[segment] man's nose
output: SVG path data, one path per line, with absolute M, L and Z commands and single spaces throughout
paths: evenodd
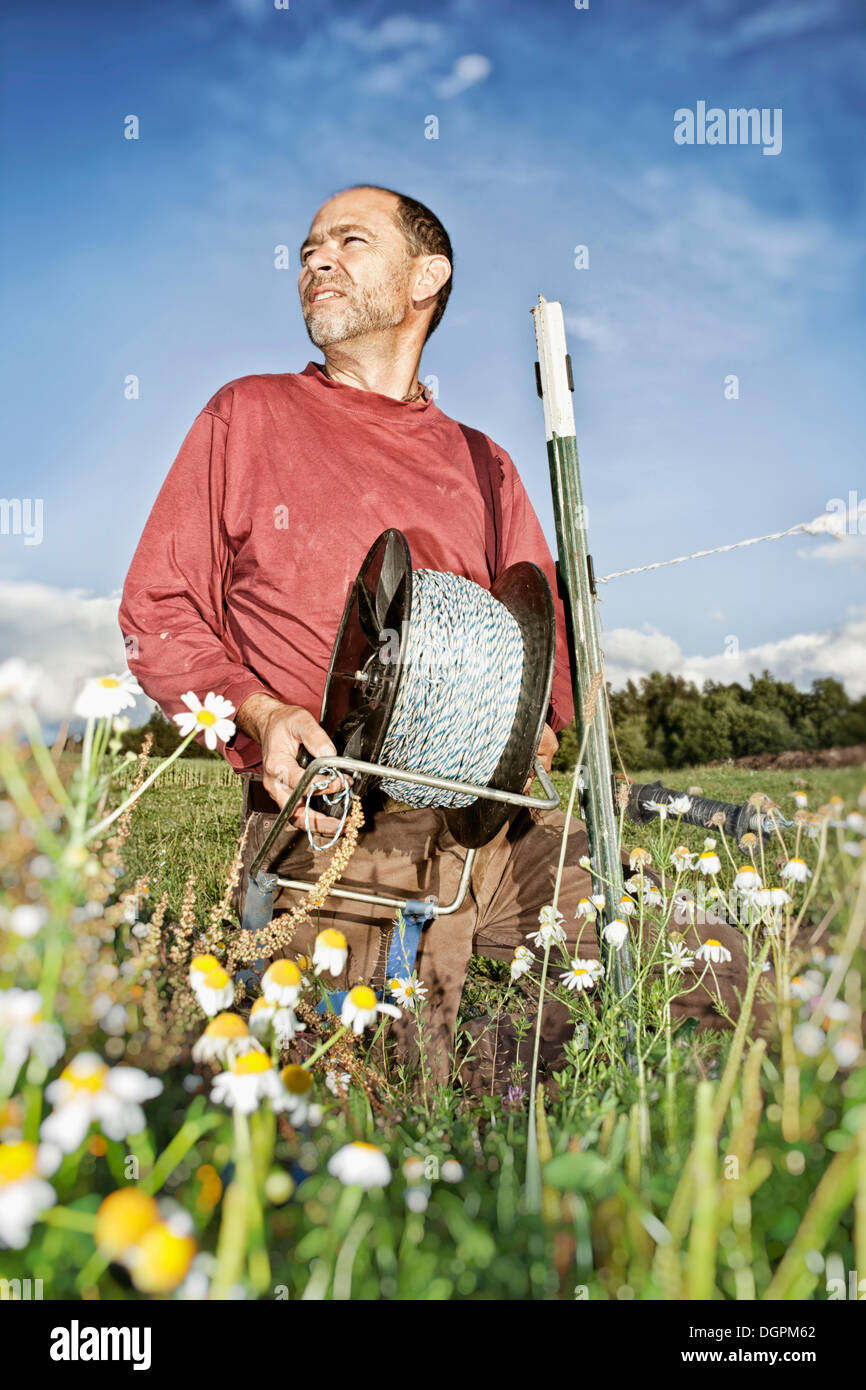
M 334 260 L 332 252 L 324 246 L 313 249 L 308 255 L 305 264 L 307 269 L 315 273 L 330 270 L 333 266 Z

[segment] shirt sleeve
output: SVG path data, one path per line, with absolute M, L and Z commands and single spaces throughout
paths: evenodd
M 229 424 L 222 411 L 230 411 L 231 393 L 228 388 L 209 403 L 194 422 L 161 489 L 145 527 L 124 584 L 119 614 L 130 669 L 144 690 L 170 719 L 186 709 L 180 697 L 191 690 L 202 702 L 209 691 L 226 697 L 237 710 L 248 696 L 257 692 L 272 693 L 229 647 L 225 634 L 224 604 L 233 562 L 223 520 L 226 479 L 226 446 Z M 259 765 L 261 758 L 260 745 L 239 731 L 222 751 L 235 770 Z
M 573 693 L 574 674 L 569 653 L 565 609 L 559 593 L 556 568 L 539 521 L 512 460 L 504 450 L 494 448 L 502 470 L 502 515 L 503 523 L 502 562 L 503 568 L 522 560 L 534 562 L 543 570 L 551 588 L 555 608 L 556 644 L 555 665 L 547 721 L 557 734 L 571 722 L 574 714 Z

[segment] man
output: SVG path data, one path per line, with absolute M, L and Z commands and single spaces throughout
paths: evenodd
M 541 565 L 556 596 L 556 568 L 511 458 L 487 437 L 447 417 L 418 380 L 422 348 L 442 317 L 451 289 L 453 253 L 445 228 L 427 207 L 392 190 L 359 185 L 339 193 L 319 208 L 302 248 L 299 293 L 307 332 L 326 359 L 297 373 L 249 376 L 222 387 L 198 416 L 157 499 L 126 579 L 120 615 L 134 674 L 170 717 L 182 709 L 182 694 L 215 691 L 235 704 L 237 732 L 224 753 L 233 768 L 248 775 L 244 811 L 251 816 L 244 875 L 276 813 L 300 778 L 299 750 L 326 757 L 336 750 L 316 718 L 345 596 L 373 539 L 391 525 L 406 533 L 415 566 L 455 572 L 489 588 L 499 571 L 521 559 Z M 426 989 L 427 1052 L 436 1075 L 446 1076 L 458 1004 L 472 951 L 507 960 L 537 926 L 539 910 L 550 902 L 564 823 L 563 814 L 520 812 L 477 854 L 470 893 L 455 915 L 433 921 L 422 936 L 416 969 Z M 365 803 L 366 825 L 342 883 L 407 898 L 453 899 L 465 852 L 453 839 L 438 808 L 411 808 L 373 795 Z M 342 930 L 350 948 L 343 986 L 363 980 L 382 988 L 392 912 L 331 898 L 294 944 L 301 952 L 326 925 Z M 594 929 L 575 920 L 577 901 L 592 892 L 589 874 L 577 864 L 588 848 L 585 827 L 576 819 L 571 825 L 559 906 L 582 956 L 598 957 Z M 573 709 L 564 611 L 556 598 L 557 656 L 551 703 L 538 754 L 547 769 Z M 284 875 L 313 881 L 324 866 L 304 835 L 296 835 L 279 867 Z M 716 972 L 730 1007 L 744 982 L 741 943 L 734 930 L 714 925 L 734 959 Z M 551 1008 L 548 1041 L 554 1051 L 569 1031 L 566 1010 Z M 710 995 L 697 989 L 687 1008 L 709 1022 L 714 1016 Z M 340 822 L 320 811 L 311 813 L 312 829 L 330 839 Z M 284 889 L 276 910 L 294 906 L 298 895 Z M 303 825 L 303 805 L 292 820 Z

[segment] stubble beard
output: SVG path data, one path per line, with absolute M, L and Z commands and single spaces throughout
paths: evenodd
M 374 289 L 354 287 L 345 291 L 346 297 L 343 301 L 327 301 L 327 306 L 305 305 L 304 316 L 308 335 L 315 346 L 322 348 L 397 326 L 402 323 L 406 315 L 405 292 L 405 269 L 393 271 L 386 283 Z

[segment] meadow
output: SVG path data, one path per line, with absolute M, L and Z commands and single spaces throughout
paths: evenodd
M 603 978 L 587 989 L 566 989 L 552 910 L 541 926 L 546 988 L 573 1009 L 576 1033 L 564 1068 L 551 1076 L 517 1063 L 504 1085 L 471 1095 L 460 1084 L 473 1016 L 508 1014 L 531 1040 L 540 992 L 538 972 L 477 960 L 465 988 L 452 1077 L 445 1085 L 393 1061 L 385 1015 L 360 1007 L 349 1021 L 315 1011 L 335 942 L 310 961 L 293 958 L 248 994 L 241 977 L 245 945 L 228 904 L 240 813 L 240 787 L 218 762 L 175 761 L 138 796 L 153 768 L 122 755 L 113 718 L 94 707 L 82 756 L 54 764 L 31 717 L 18 710 L 1 745 L 3 851 L 0 932 L 0 1272 L 5 1280 L 42 1280 L 45 1298 L 335 1300 L 825 1300 L 857 1296 L 857 1270 L 866 1272 L 866 1100 L 861 999 L 866 917 L 866 800 L 861 769 L 755 773 L 733 768 L 681 768 L 661 781 L 731 801 L 759 798 L 795 823 L 743 855 L 713 828 L 694 830 L 675 818 L 621 829 L 636 868 L 623 921 L 635 954 L 637 987 L 623 1005 Z M 712 962 L 681 957 L 672 890 L 655 893 L 643 872 L 662 867 L 677 889 L 729 891 L 740 874 L 738 923 L 748 940 L 752 972 L 736 1028 L 710 1034 L 671 1024 L 669 1001 Z M 768 992 L 773 1024 L 758 1038 L 748 1027 L 755 1000 Z M 424 1002 L 417 993 L 412 1004 L 423 1038 Z M 653 946 L 641 928 L 652 921 L 660 930 Z M 573 779 L 556 777 L 566 805 Z M 629 770 L 638 782 L 660 776 Z

